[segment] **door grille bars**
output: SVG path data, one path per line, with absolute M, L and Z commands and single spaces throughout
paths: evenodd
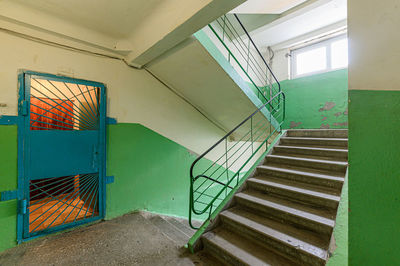
M 90 174 L 63 177 L 59 178 L 51 178 L 35 180 L 30 180 L 30 203 L 28 208 L 29 218 L 29 232 L 34 233 L 58 226 L 84 219 L 98 215 L 98 196 L 99 182 L 98 173 Z
M 43 80 L 31 78 L 31 97 L 30 102 L 32 107 L 30 120 L 31 130 L 98 130 L 99 126 L 99 88 L 85 85 L 75 84 L 68 84 L 65 82 L 59 82 L 48 80 Z

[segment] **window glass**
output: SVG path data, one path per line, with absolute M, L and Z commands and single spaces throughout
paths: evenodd
M 348 45 L 347 38 L 345 39 L 339 40 L 331 43 L 331 65 L 332 69 L 343 68 L 348 66 Z
M 326 47 L 321 47 L 319 48 L 313 49 L 308 51 L 297 54 L 296 58 L 297 70 L 297 75 L 301 75 L 326 69 L 327 65 Z
M 295 78 L 339 69 L 348 67 L 348 40 L 346 36 L 342 35 L 342 36 L 332 38 L 297 49 L 292 50 L 291 68 L 292 78 Z

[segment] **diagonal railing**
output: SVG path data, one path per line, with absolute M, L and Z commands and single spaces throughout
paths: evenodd
M 278 135 L 285 118 L 285 96 L 275 76 L 244 26 L 236 15 L 225 15 L 208 25 L 218 42 L 226 57 L 233 67 L 242 73 L 242 77 L 249 82 L 258 98 L 262 101 L 262 105 L 253 113 L 197 158 L 190 167 L 190 188 L 189 223 L 192 228 L 197 229 L 192 223 L 193 218 L 204 220 L 209 219 L 213 211 L 220 206 L 231 191 L 239 186 L 241 180 Z
M 208 219 L 212 213 L 223 201 L 232 189 L 239 185 L 241 179 L 262 154 L 267 150 L 269 144 L 271 143 L 281 130 L 281 126 L 285 118 L 285 96 L 283 92 L 279 92 L 264 104 L 211 147 L 196 159 L 191 166 L 190 171 L 190 198 L 189 223 L 192 228 L 197 229 L 192 223 L 193 216 L 197 216 L 200 219 Z M 269 112 L 269 117 L 264 116 L 267 110 L 267 106 L 280 97 L 281 107 L 273 114 Z M 278 122 L 278 127 L 274 127 L 270 121 L 274 119 Z
M 281 91 L 281 87 L 279 82 L 262 54 L 239 18 L 236 14 L 227 14 L 219 18 L 207 26 L 212 32 L 212 33 L 217 39 L 215 42 L 222 52 L 223 54 L 231 64 L 249 84 L 253 91 L 263 103 L 267 102 L 270 98 Z M 273 112 L 274 112 L 274 106 L 279 104 L 279 99 L 275 99 L 267 108 Z

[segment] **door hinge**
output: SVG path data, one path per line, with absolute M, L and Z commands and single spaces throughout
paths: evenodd
M 21 100 L 21 113 L 23 116 L 27 116 L 28 114 L 28 102 L 27 100 L 23 100 L 22 102 Z
M 114 182 L 114 176 L 106 176 L 105 182 L 106 184 L 110 184 Z
M 26 214 L 27 212 L 27 201 L 28 200 L 24 199 L 20 201 L 20 213 L 22 214 Z

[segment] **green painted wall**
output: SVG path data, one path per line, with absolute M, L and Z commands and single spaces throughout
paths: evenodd
M 347 69 L 344 69 L 296 79 L 281 81 L 281 87 L 286 96 L 286 116 L 284 128 L 306 128 L 310 129 L 317 128 L 348 128 L 347 108 L 348 96 L 348 86 Z
M 107 175 L 114 175 L 115 179 L 114 183 L 107 186 L 107 219 L 116 217 L 134 210 L 145 210 L 158 213 L 178 216 L 187 217 L 188 213 L 189 181 L 189 167 L 197 156 L 182 146 L 139 124 L 118 124 L 108 126 L 108 150 Z
M 349 200 L 349 265 L 400 265 L 400 166 L 400 137 L 399 133 L 400 117 L 400 91 L 379 91 L 349 90 L 349 97 Z
M 345 182 L 342 189 L 341 197 L 338 209 L 337 217 L 336 218 L 336 222 L 333 235 L 335 240 L 336 249 L 334 250 L 332 255 L 327 262 L 327 266 L 344 266 L 348 265 L 348 206 L 348 179 L 346 176 Z
M 1 148 L 0 157 L 0 191 L 14 190 L 17 189 L 17 126 L 8 126 L 2 125 L 0 128 L 0 150 Z M 0 251 L 12 247 L 16 245 L 16 233 L 17 201 L 15 200 L 10 201 L 0 202 Z
M 106 220 L 137 210 L 146 210 L 152 212 L 182 217 L 188 217 L 189 191 L 189 169 L 192 163 L 198 156 L 184 147 L 139 124 L 120 124 L 107 126 L 107 174 L 115 177 L 115 182 L 106 186 Z M 17 126 L 0 126 L 0 145 L 1 149 L 0 158 L 0 191 L 17 189 Z M 0 251 L 7 249 L 16 245 L 17 201 L 12 201 L 0 202 Z M 204 160 L 208 167 L 210 161 Z M 200 165 L 201 170 L 206 165 Z

